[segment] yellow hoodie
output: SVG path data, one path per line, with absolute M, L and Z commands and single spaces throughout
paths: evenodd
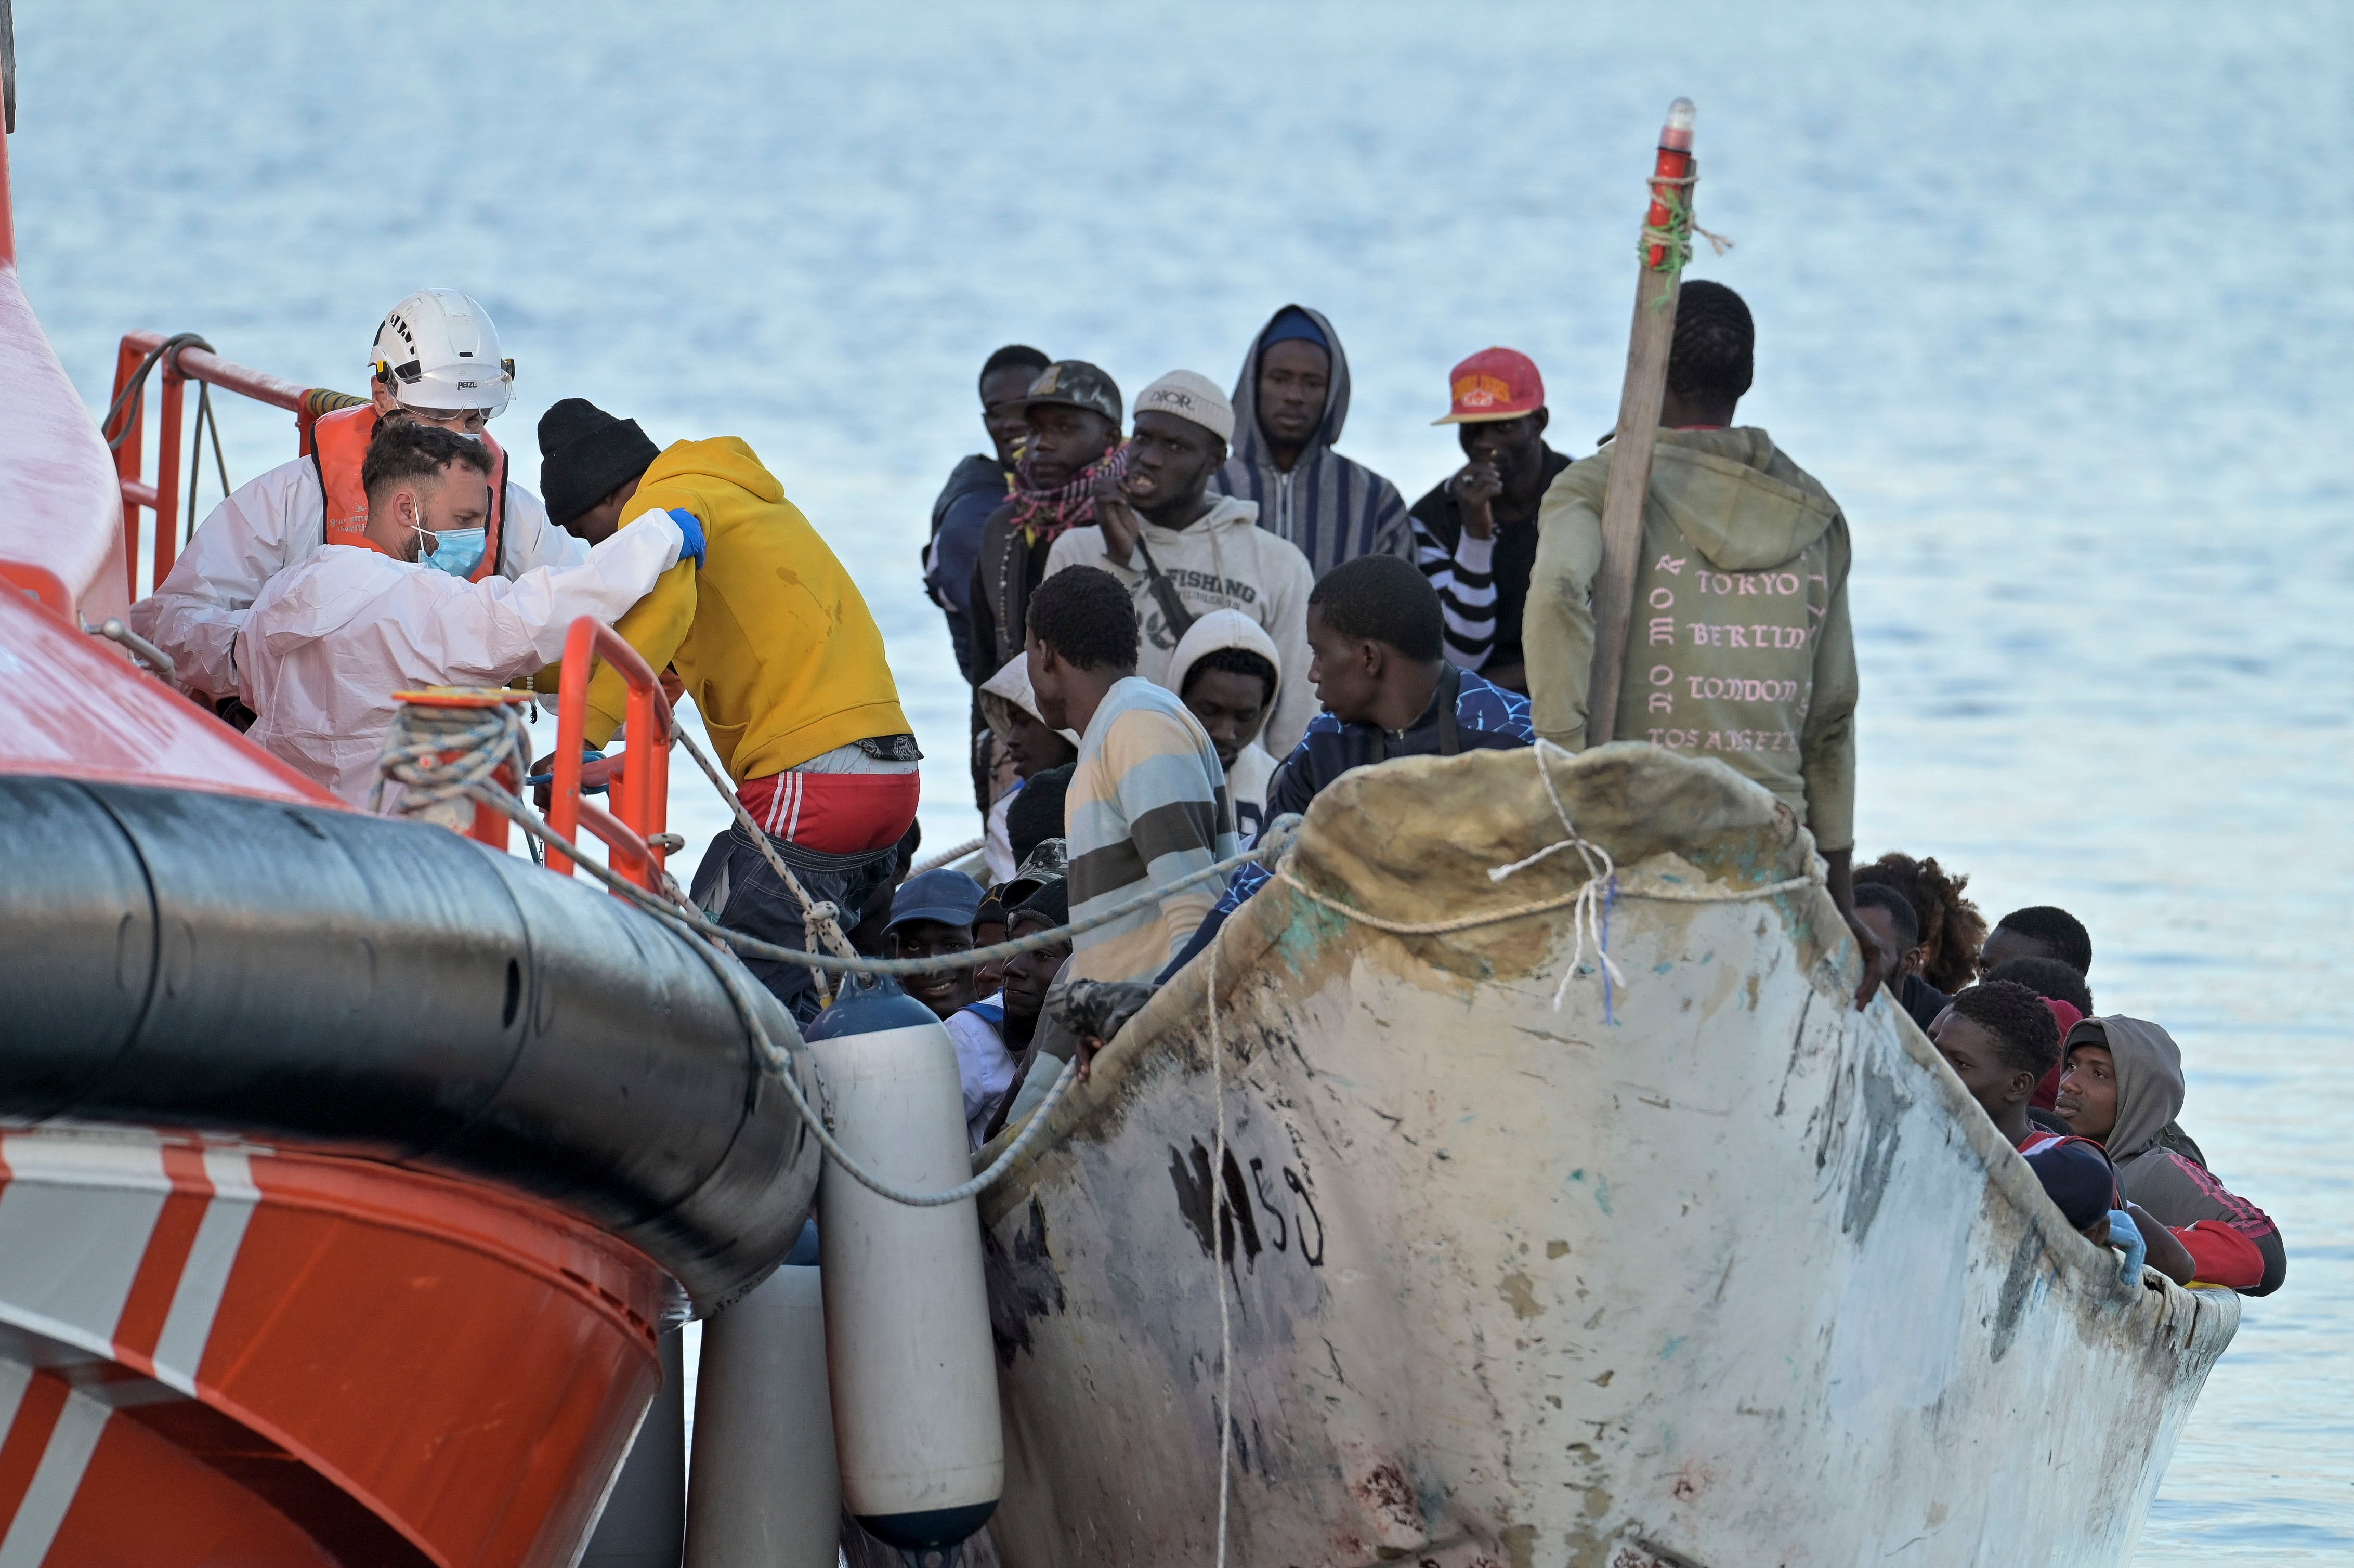
M 673 664 L 705 723 L 719 761 L 737 782 L 778 773 L 859 739 L 908 733 L 879 630 L 856 587 L 832 553 L 745 441 L 729 437 L 673 443 L 650 465 L 622 516 L 622 527 L 651 512 L 685 509 L 702 521 L 708 548 L 703 567 L 683 560 L 616 624 L 616 630 L 656 671 Z M 622 724 L 627 688 L 616 671 L 600 665 L 590 683 L 587 740 L 601 747 Z

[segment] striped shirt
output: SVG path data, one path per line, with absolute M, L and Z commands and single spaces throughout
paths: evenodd
M 1494 644 L 1497 622 L 1497 594 L 1493 566 L 1495 538 L 1479 538 L 1464 530 L 1449 552 L 1417 517 L 1412 519 L 1416 562 L 1437 593 L 1442 609 L 1445 652 L 1449 661 L 1460 668 L 1477 672 L 1486 662 Z
M 1451 475 L 1418 500 L 1409 513 L 1415 559 L 1441 599 L 1446 657 L 1458 667 L 1473 671 L 1523 663 L 1522 622 L 1539 538 L 1535 516 L 1495 514 L 1496 527 L 1489 539 L 1477 539 L 1466 528 Z M 1571 465 L 1571 459 L 1547 447 L 1541 447 L 1542 477 L 1545 486 Z
M 1070 915 L 1076 924 L 1235 853 L 1237 842 L 1224 773 L 1208 735 L 1174 694 L 1133 675 L 1113 684 L 1087 726 L 1066 800 Z M 1179 952 L 1224 892 L 1223 880 L 1213 878 L 1075 938 L 1070 977 L 1107 980 L 1150 980 Z

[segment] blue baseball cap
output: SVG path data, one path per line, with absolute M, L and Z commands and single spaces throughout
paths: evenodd
M 915 874 L 901 885 L 894 898 L 885 931 L 913 920 L 927 920 L 948 925 L 970 927 L 973 924 L 986 892 L 972 877 L 956 870 L 944 868 Z

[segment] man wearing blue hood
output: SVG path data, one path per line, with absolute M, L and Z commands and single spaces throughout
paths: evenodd
M 1346 358 L 1329 322 L 1320 313 L 1292 303 L 1276 313 L 1246 357 L 1233 397 L 1236 425 L 1232 456 L 1211 483 L 1213 491 L 1257 503 L 1259 525 L 1293 544 L 1306 556 L 1317 579 L 1341 562 L 1372 554 L 1411 558 L 1412 546 L 1406 504 L 1392 482 L 1333 450 L 1347 417 L 1352 386 Z

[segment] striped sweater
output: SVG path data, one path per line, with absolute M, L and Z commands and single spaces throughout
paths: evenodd
M 1306 311 L 1331 346 L 1331 378 L 1323 419 L 1288 471 L 1278 468 L 1259 423 L 1257 403 L 1262 341 L 1254 339 L 1233 393 L 1235 427 L 1231 458 L 1212 480 L 1211 490 L 1257 503 L 1258 526 L 1295 545 L 1307 558 L 1316 578 L 1342 562 L 1365 555 L 1389 555 L 1413 559 L 1413 545 L 1404 500 L 1391 481 L 1333 450 L 1344 427 L 1352 394 L 1348 363 L 1329 321 L 1317 312 Z
M 1410 516 L 1416 562 L 1439 595 L 1444 620 L 1445 652 L 1449 661 L 1463 669 L 1478 671 L 1522 663 L 1522 626 L 1538 536 L 1536 516 L 1511 517 L 1500 497 L 1494 535 L 1482 541 L 1465 530 L 1451 475 L 1414 504 Z M 1568 457 L 1544 446 L 1541 450 L 1544 486 L 1572 464 Z
M 1130 676 L 1112 685 L 1087 726 L 1066 800 L 1070 915 L 1076 923 L 1236 853 L 1236 837 L 1223 770 L 1208 735 L 1175 695 L 1141 677 Z M 1108 980 L 1150 980 L 1180 951 L 1224 892 L 1223 880 L 1213 878 L 1075 938 L 1070 977 Z

